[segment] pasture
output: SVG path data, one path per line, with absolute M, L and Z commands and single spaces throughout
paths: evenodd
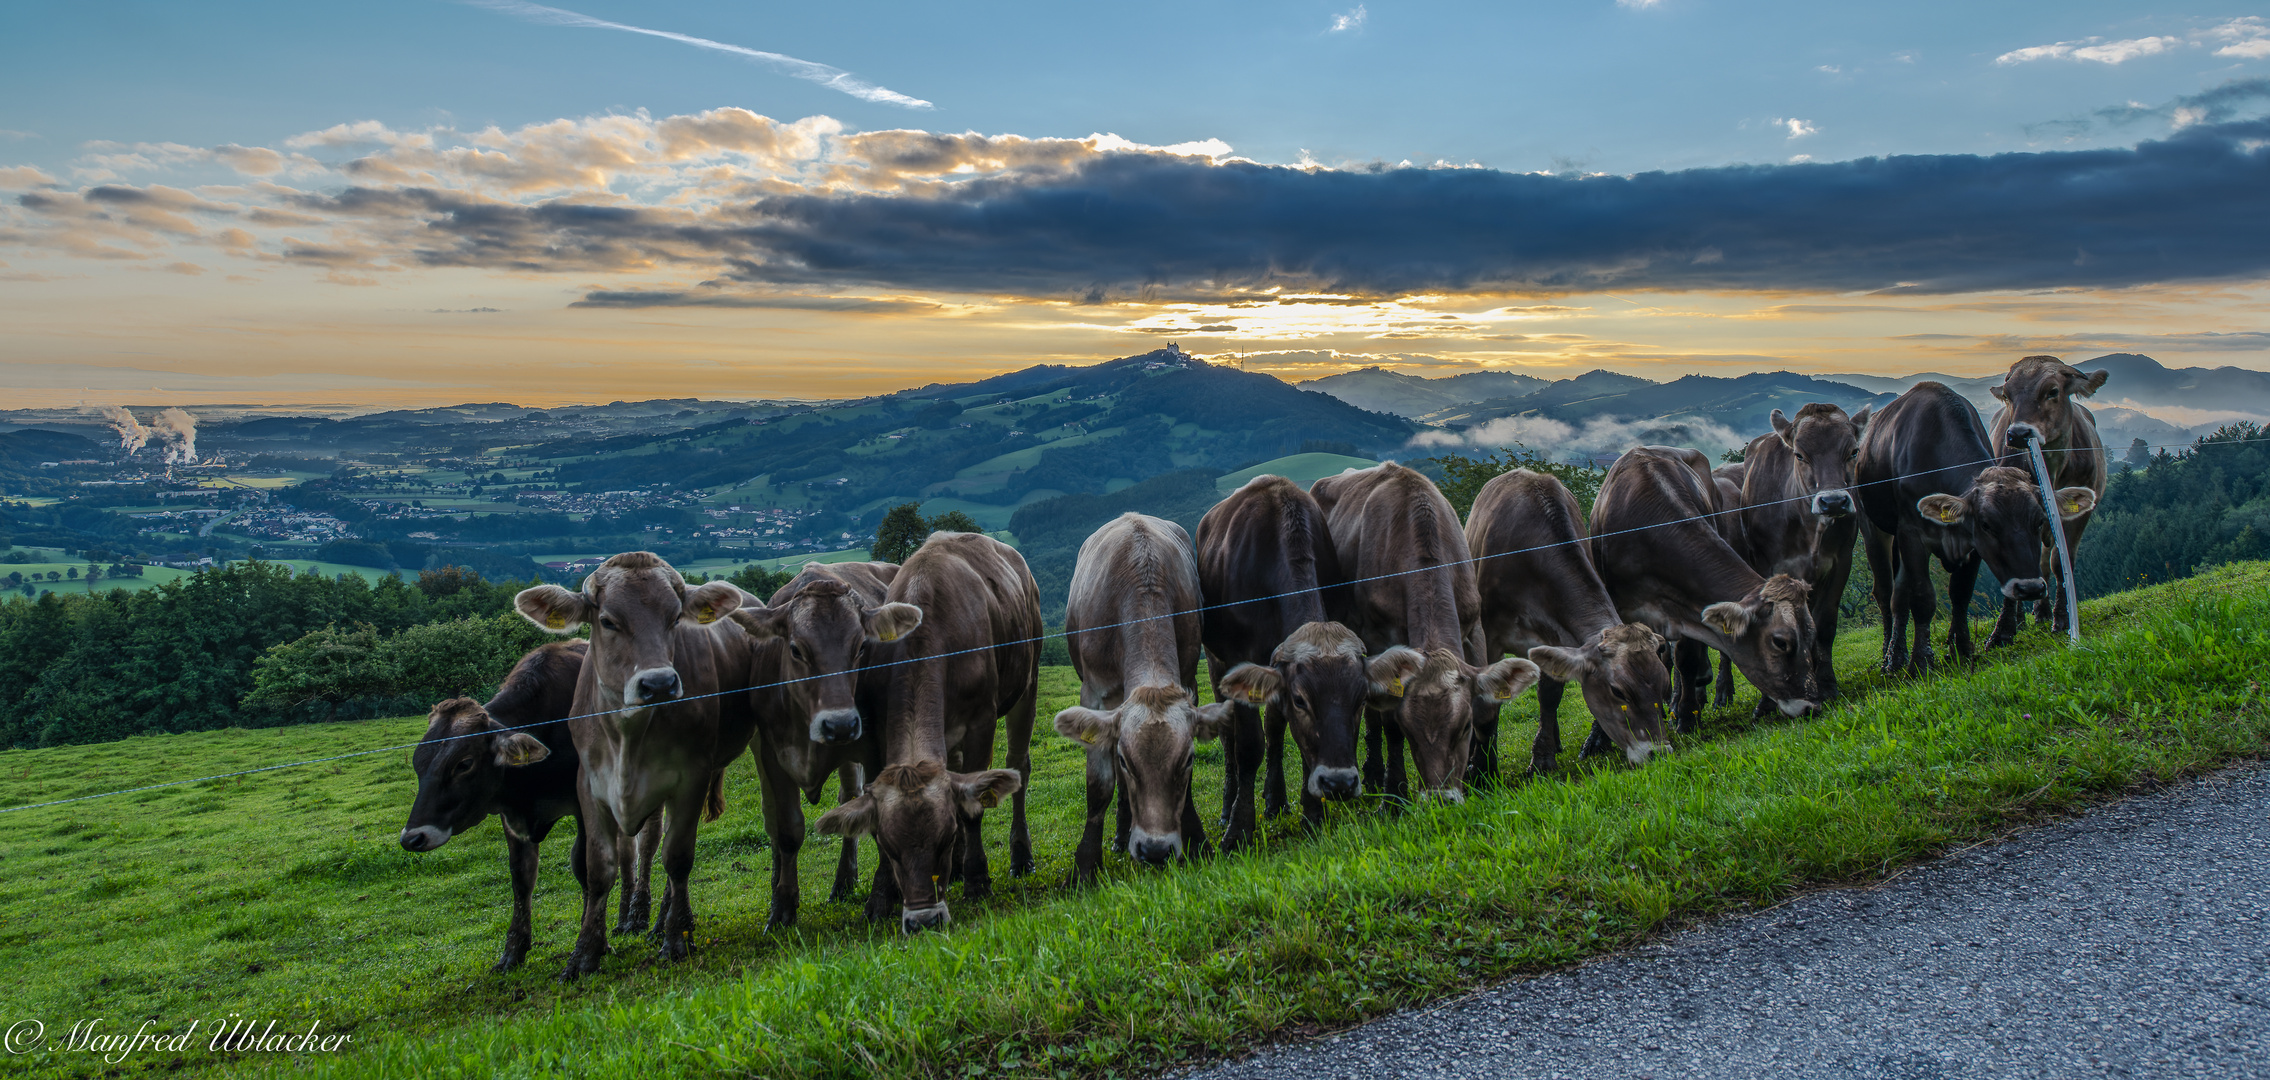
M 331 1075 L 1123 1075 L 1339 1024 L 1637 943 L 1671 925 L 1822 885 L 1875 878 L 1910 860 L 2144 784 L 2270 751 L 2270 716 L 2258 681 L 2270 660 L 2270 564 L 2245 564 L 2085 605 L 2082 650 L 2031 629 L 2012 647 L 1918 680 L 1874 676 L 1875 630 L 1845 634 L 1837 650 L 1849 697 L 1816 719 L 1750 721 L 1755 692 L 1705 716 L 1700 734 L 1644 768 L 1574 760 L 1587 727 L 1574 700 L 1563 705 L 1563 774 L 1448 804 L 1335 806 L 1320 836 L 1304 836 L 1295 815 L 1270 821 L 1260 851 L 1147 874 L 1110 855 L 1097 889 L 1064 889 L 1082 812 L 1080 751 L 1045 725 L 1077 692 L 1069 669 L 1044 668 L 1031 803 L 1037 874 L 1006 877 L 1007 810 L 986 815 L 1000 892 L 988 903 L 954 902 L 955 930 L 908 940 L 861 922 L 856 904 L 826 901 L 837 841 L 815 838 L 803 851 L 803 922 L 794 932 L 765 932 L 769 858 L 749 759 L 731 769 L 726 817 L 704 829 L 693 880 L 698 950 L 686 964 L 658 965 L 644 940 L 621 940 L 600 974 L 564 988 L 552 979 L 572 943 L 576 911 L 565 821 L 546 844 L 529 966 L 491 975 L 509 909 L 500 831 L 493 821 L 425 856 L 403 853 L 394 842 L 414 789 L 407 750 L 0 816 L 0 994 L 17 1016 L 42 1019 L 57 1047 L 74 1020 L 103 1016 L 115 1030 L 155 1017 L 167 1029 L 233 1012 L 354 1035 L 343 1053 L 260 1060 L 146 1053 L 114 1066 L 126 1075 L 179 1068 Z M 235 730 L 0 754 L 0 803 L 15 804 L 415 741 L 423 717 L 252 731 Z M 1535 729 L 1533 693 L 1506 706 L 1501 757 L 1518 763 Z M 97 1055 L 60 1052 L 12 1059 L 38 1076 L 108 1073 Z M 1219 744 L 1199 749 L 1197 795 L 1211 836 L 1221 788 Z

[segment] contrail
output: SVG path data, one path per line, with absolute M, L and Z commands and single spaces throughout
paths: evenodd
M 832 66 L 675 32 L 643 28 L 595 18 L 570 11 L 517 0 L 466 0 L 467 3 L 545 24 L 621 31 L 663 38 L 709 49 L 747 57 L 770 65 L 794 77 L 811 81 L 863 100 L 916 109 L 933 109 L 933 103 L 869 83 Z

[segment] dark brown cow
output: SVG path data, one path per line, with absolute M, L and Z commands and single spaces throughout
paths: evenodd
M 1192 791 L 1194 743 L 1219 736 L 1231 707 L 1223 703 L 1197 706 L 1196 673 L 1201 647 L 1201 605 L 1198 569 L 1186 531 L 1174 522 L 1129 512 L 1101 527 L 1082 544 L 1069 592 L 1064 626 L 1071 662 L 1081 681 L 1080 705 L 1061 710 L 1053 720 L 1057 732 L 1086 746 L 1087 817 L 1075 860 L 1074 881 L 1091 881 L 1101 860 L 1103 818 L 1116 793 L 1119 801 L 1118 846 L 1147 866 L 1208 850 Z
M 435 704 L 429 714 L 429 728 L 411 758 L 420 785 L 399 843 L 410 852 L 432 851 L 496 813 L 504 828 L 514 903 L 504 953 L 492 970 L 505 972 L 521 964 L 532 942 L 531 903 L 540 845 L 560 817 L 580 819 L 569 862 L 579 882 L 584 879 L 583 838 L 576 793 L 578 757 L 566 722 L 588 643 L 577 640 L 546 644 L 521 658 L 486 705 L 458 697 Z M 647 869 L 659 831 L 653 828 L 617 856 L 634 870 L 621 893 L 618 932 L 642 931 L 648 919 Z
M 1721 508 L 1707 461 L 1697 450 L 1667 447 L 1639 447 L 1622 455 L 1608 470 L 1594 505 L 1591 527 L 1594 560 L 1622 619 L 1648 625 L 1673 642 L 1678 668 L 1675 726 L 1683 733 L 1695 729 L 1709 677 L 1708 648 L 1725 652 L 1744 675 L 1788 715 L 1802 715 L 1817 706 L 1818 692 L 1810 665 L 1813 631 L 1806 585 L 1786 575 L 1760 576 L 1710 523 Z
M 755 640 L 747 682 L 759 724 L 752 746 L 763 776 L 764 819 L 772 857 L 772 901 L 768 929 L 794 924 L 800 900 L 797 859 L 807 831 L 799 795 L 815 803 L 828 776 L 839 777 L 842 801 L 858 796 L 865 776 L 881 771 L 881 740 L 870 737 L 857 705 L 860 667 L 872 645 L 894 641 L 920 626 L 921 609 L 887 601 L 888 588 L 900 567 L 887 563 L 808 564 L 764 606 L 743 605 L 728 616 Z M 830 898 L 843 899 L 857 890 L 857 837 L 846 837 Z
M 582 929 L 562 978 L 595 972 L 608 950 L 603 915 L 617 873 L 616 852 L 622 836 L 640 831 L 658 814 L 668 814 L 662 857 L 667 883 L 657 927 L 665 959 L 681 959 L 688 953 L 694 921 L 687 888 L 700 820 L 721 814 L 723 770 L 747 748 L 755 723 L 742 690 L 751 639 L 724 618 L 744 600 L 741 590 L 721 580 L 689 589 L 675 569 L 651 552 L 614 555 L 585 579 L 581 593 L 548 584 L 520 592 L 515 607 L 533 623 L 558 634 L 589 622 L 591 646 L 577 684 L 570 729 L 581 758 L 577 797 L 588 829 Z
M 1537 666 L 1525 658 L 1509 658 L 1481 667 L 1480 600 L 1462 526 L 1455 512 L 1427 477 L 1393 462 L 1318 480 L 1310 489 L 1324 513 L 1339 564 L 1351 582 L 1339 617 L 1374 653 L 1399 645 L 1417 650 L 1426 662 L 1418 674 L 1389 687 L 1400 699 L 1392 710 L 1367 709 L 1366 784 L 1398 798 L 1409 795 L 1402 758 L 1404 739 L 1409 739 L 1423 791 L 1460 801 L 1474 738 L 1476 697 L 1502 703 L 1537 679 Z M 1383 735 L 1387 752 L 1384 768 L 1379 761 Z
M 1771 415 L 1774 432 L 1754 439 L 1745 450 L 1745 476 L 1741 495 L 1744 553 L 1753 569 L 1762 575 L 1786 574 L 1808 584 L 1815 635 L 1812 657 L 1813 675 L 1824 702 L 1840 693 L 1831 655 L 1839 618 L 1839 605 L 1850 574 L 1854 544 L 1860 528 L 1859 502 L 1849 489 L 1856 481 L 1860 441 L 1871 414 L 1867 407 L 1850 416 L 1833 404 L 1807 403 L 1791 421 L 1777 409 Z
M 2039 567 L 2047 521 L 2038 490 L 2027 472 L 1992 465 L 1991 444 L 1975 407 L 1947 386 L 1928 381 L 1916 384 L 1877 413 L 1863 440 L 1857 488 L 1870 525 L 1866 541 L 1884 632 L 1883 671 L 1927 670 L 1933 662 L 1928 629 L 1937 607 L 1928 564 L 1935 555 L 1949 575 L 1949 645 L 1964 660 L 1973 656 L 1968 610 L 1981 564 L 2000 578 L 2004 600 L 2034 601 L 2049 594 Z M 2094 493 L 2083 486 L 2059 490 L 2059 505 L 2084 513 L 2094 507 Z M 2013 639 L 2017 626 L 2016 605 L 2005 604 L 2002 618 L 1988 642 L 1989 648 Z M 1916 629 L 1912 651 L 1905 645 L 1909 623 Z
M 980 533 L 934 532 L 904 564 L 891 584 L 887 600 L 921 609 L 921 626 L 894 642 L 872 646 L 858 690 L 862 715 L 880 718 L 886 766 L 862 794 L 830 811 L 814 824 L 822 834 L 875 836 L 882 858 L 866 910 L 878 922 L 904 901 L 901 929 L 910 933 L 951 921 L 942 886 L 952 874 L 963 880 L 966 900 L 988 896 L 992 883 L 981 839 L 982 811 L 1013 795 L 1012 874 L 1024 875 L 1033 869 L 1025 804 L 1042 629 L 1037 586 L 1017 551 Z M 1006 715 L 1007 769 L 989 769 L 997 721 Z
M 1263 705 L 1267 710 L 1264 812 L 1273 815 L 1286 809 L 1282 754 L 1284 732 L 1289 726 L 1301 761 L 1303 818 L 1312 826 L 1322 821 L 1323 801 L 1355 798 L 1362 791 L 1356 748 L 1366 699 L 1418 674 L 1425 659 L 1409 648 L 1392 648 L 1367 661 L 1361 638 L 1327 616 L 1326 590 L 1345 587 L 1322 511 L 1312 496 L 1282 476 L 1257 476 L 1209 510 L 1198 526 L 1199 577 L 1205 602 L 1204 637 L 1216 698 L 1236 707 L 1225 734 L 1224 847 L 1234 851 L 1255 833 L 1254 776 L 1263 767 Z
M 1990 425 L 1994 452 L 2002 465 L 2018 468 L 2032 475 L 2030 456 L 2009 438 L 2013 423 L 2033 428 L 2055 487 L 2085 487 L 2101 500 L 2108 478 L 2107 455 L 2090 410 L 2071 399 L 2076 395 L 2087 397 L 2101 389 L 2110 374 L 2103 370 L 2087 375 L 2051 356 L 2039 355 L 2021 358 L 2006 374 L 2004 383 L 1989 391 L 2006 404 L 1997 410 Z M 2065 631 L 2069 616 L 2060 598 L 2064 570 L 2056 558 L 2047 558 L 2044 576 L 2050 580 L 2050 594 L 2034 604 L 2037 622 L 2053 622 L 2055 630 Z M 2067 558 L 2071 559 L 2094 512 L 2091 508 L 2062 516 Z
M 1477 494 L 1466 525 L 1466 539 L 1474 560 L 1481 603 L 1484 661 L 1509 654 L 1524 655 L 1539 667 L 1540 728 L 1532 748 L 1531 772 L 1554 772 L 1561 743 L 1557 711 L 1566 683 L 1576 682 L 1595 724 L 1587 749 L 1613 742 L 1633 764 L 1644 763 L 1655 750 L 1670 750 L 1662 715 L 1672 682 L 1658 652 L 1662 640 L 1647 627 L 1624 623 L 1593 564 L 1576 500 L 1555 477 L 1519 468 L 1490 479 Z M 1476 773 L 1495 777 L 1497 720 L 1495 708 L 1480 713 Z

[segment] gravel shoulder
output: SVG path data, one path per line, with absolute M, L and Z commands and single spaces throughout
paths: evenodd
M 1879 886 L 1815 893 L 1760 914 L 1714 921 L 1628 954 L 1495 988 L 1434 1008 L 1391 1016 L 1316 1042 L 1265 1049 L 1248 1058 L 1180 1076 L 1194 1080 L 1352 1077 L 1606 1077 L 1751 1078 L 1763 1076 L 1940 1077 L 2270 1077 L 2270 768 L 2251 766 L 2187 781 L 1924 865 Z

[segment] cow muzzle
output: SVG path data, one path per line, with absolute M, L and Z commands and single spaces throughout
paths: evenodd
M 1839 519 L 1850 515 L 1853 511 L 1853 500 L 1849 492 L 1841 489 L 1821 491 L 1812 496 L 1810 510 L 1814 516 L 1831 519 Z
M 2045 579 L 2037 577 L 2012 580 L 2004 583 L 2002 589 L 2003 595 L 2008 599 L 2022 601 L 2036 601 L 2048 596 L 2049 590 Z
M 1128 849 L 1138 861 L 1148 866 L 1159 867 L 1173 861 L 1182 851 L 1182 839 L 1179 833 L 1159 835 L 1149 833 L 1139 828 L 1131 828 Z
M 425 852 L 440 848 L 451 839 L 452 833 L 448 830 L 434 825 L 423 825 L 403 828 L 400 837 L 400 845 L 406 850 L 413 852 Z
M 827 710 L 814 714 L 810 726 L 810 738 L 814 743 L 839 744 L 856 741 L 863 733 L 862 718 L 856 708 Z
M 1361 793 L 1360 771 L 1354 767 L 1336 768 L 1319 767 L 1313 768 L 1309 776 L 1307 786 L 1309 795 L 1324 800 L 1345 800 L 1355 797 Z
M 1450 787 L 1439 787 L 1425 790 L 1420 793 L 1420 799 L 1425 800 L 1438 800 L 1453 805 L 1458 805 L 1466 801 L 1462 789 Z
M 1628 762 L 1635 766 L 1646 764 L 1655 753 L 1669 753 L 1672 747 L 1668 744 L 1658 745 L 1647 740 L 1638 740 L 1624 749 Z
M 951 915 L 947 904 L 942 901 L 927 907 L 921 908 L 907 907 L 902 912 L 901 926 L 903 934 L 911 935 L 928 930 L 943 928 L 951 923 Z
M 674 700 L 682 694 L 682 683 L 678 674 L 673 667 L 661 667 L 642 670 L 633 674 L 627 682 L 624 695 L 626 703 L 634 706 Z
M 1795 698 L 1793 699 L 1776 699 L 1776 705 L 1785 715 L 1793 718 L 1807 715 L 1819 709 L 1818 703 L 1809 699 Z

